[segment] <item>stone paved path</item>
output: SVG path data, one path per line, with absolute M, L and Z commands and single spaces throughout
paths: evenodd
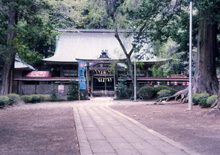
M 112 103 L 112 99 L 108 98 L 96 98 L 86 102 L 73 107 L 74 110 L 75 120 L 81 155 L 190 155 L 188 154 L 196 155 L 197 153 L 190 150 L 160 134 L 155 132 L 151 130 L 134 120 L 114 110 L 109 107 Z

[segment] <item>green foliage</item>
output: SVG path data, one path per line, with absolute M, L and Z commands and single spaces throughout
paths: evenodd
M 56 101 L 58 98 L 57 91 L 54 85 L 53 87 L 50 95 L 50 98 L 52 101 Z
M 201 103 L 202 105 L 209 96 L 209 94 L 207 93 L 202 93 L 200 94 L 194 94 L 193 96 L 193 100 L 192 98 L 194 105 L 197 105 Z M 204 99 L 204 100 L 203 101 L 203 99 Z
M 143 87 L 138 90 L 138 94 L 139 98 L 145 100 L 153 98 L 154 94 L 155 96 L 155 91 L 152 87 L 148 86 L 144 86 L 146 87 Z
M 128 90 L 128 88 L 124 81 L 123 82 L 119 82 L 116 86 L 117 97 L 120 99 L 123 99 L 128 98 L 127 88 Z
M 160 64 L 158 64 L 154 65 L 151 69 L 152 75 L 154 77 L 164 77 L 165 76 L 162 68 Z
M 116 89 L 117 97 L 120 99 L 127 99 L 131 98 L 131 95 L 133 95 L 133 90 L 129 88 L 128 87 L 126 81 L 125 83 L 127 75 L 125 74 L 121 75 L 120 76 L 120 77 L 122 81 L 118 82 L 118 84 L 116 84 Z
M 165 89 L 170 90 L 172 94 L 174 94 L 178 91 L 177 90 L 172 88 L 168 86 L 162 85 L 152 88 L 156 91 L 154 92 L 159 92 L 161 90 Z
M 157 92 L 157 98 L 167 97 L 173 95 L 170 90 L 166 89 L 163 89 Z
M 42 100 L 40 100 L 40 96 L 36 94 L 30 96 L 31 98 L 30 102 L 33 103 L 38 103 Z
M 0 96 L 0 108 L 2 108 L 8 104 L 9 104 L 9 98 L 6 96 Z
M 205 108 L 207 108 L 211 106 L 212 105 L 209 105 L 205 102 L 207 102 L 207 98 L 203 98 L 199 100 L 199 103 L 200 107 Z
M 24 95 L 19 98 L 24 101 L 26 103 L 37 103 L 45 101 L 49 99 L 49 96 L 48 95 L 38 94 L 35 94 L 31 95 Z
M 167 61 L 163 63 L 158 63 L 153 66 L 150 70 L 151 70 L 153 78 L 154 77 L 166 77 L 171 75 L 169 74 L 181 74 L 185 72 L 183 71 L 185 71 L 183 62 L 175 60 L 169 60 L 171 61 Z
M 209 97 L 208 96 L 206 103 L 208 106 L 209 107 L 217 100 L 218 96 L 219 95 L 213 95 Z
M 51 8 L 47 3 L 47 1 L 24 0 L 16 1 L 12 2 L 8 0 L 0 1 L 1 9 L 0 21 L 5 21 L 0 23 L 0 54 L 2 62 L 7 62 L 8 56 L 7 54 L 13 50 L 14 53 L 18 53 L 19 57 L 28 63 L 32 65 L 39 66 L 41 62 L 42 58 L 52 54 L 53 53 L 49 51 L 54 51 L 55 47 L 55 37 L 56 33 L 53 26 L 50 22 L 46 17 L 47 14 L 45 10 L 50 10 Z M 9 26 L 9 22 L 8 21 L 11 16 L 16 21 L 15 24 Z M 13 38 L 7 40 L 8 33 L 14 34 Z M 15 17 L 11 12 L 9 14 L 9 8 L 13 9 L 16 13 Z
M 40 102 L 46 101 L 49 97 L 47 95 L 39 94 L 38 95 L 40 99 Z
M 61 1 L 51 0 L 50 3 L 53 7 L 53 8 L 54 9 L 49 12 L 49 19 L 53 24 L 56 28 L 68 29 L 77 28 L 84 28 L 88 29 L 91 28 L 95 29 L 99 29 L 103 28 L 104 29 L 108 29 L 113 28 L 113 23 L 110 17 L 107 6 L 110 2 L 103 0 L 95 1 L 97 0 L 83 0 L 77 1 L 63 0 Z
M 38 64 L 39 66 L 43 57 L 47 57 L 52 55 L 52 50 L 53 52 L 55 48 L 55 44 L 57 32 L 55 32 L 53 26 L 47 21 L 39 21 L 39 23 L 34 23 L 34 25 L 30 24 L 25 21 L 19 21 L 18 24 L 18 33 L 15 39 L 14 40 L 14 45 L 16 49 L 16 51 L 19 55 L 20 58 L 29 64 L 37 66 Z
M 24 95 L 19 98 L 25 102 L 23 103 L 30 103 L 31 101 L 31 96 L 29 95 Z
M 127 97 L 131 99 L 134 97 L 134 90 L 130 88 L 127 88 L 126 93 L 127 93 Z
M 18 102 L 20 100 L 20 96 L 17 94 L 9 94 L 7 95 L 9 99 L 9 104 L 13 104 Z
M 196 93 L 194 94 L 193 95 L 192 101 L 194 105 L 198 105 L 198 99 L 197 99 L 199 94 Z
M 76 81 L 70 81 L 70 85 L 68 86 L 67 99 L 68 100 L 77 100 L 78 98 L 78 82 Z

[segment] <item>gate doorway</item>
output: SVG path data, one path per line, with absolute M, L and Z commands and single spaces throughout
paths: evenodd
M 99 76 L 101 77 L 93 77 L 93 96 L 114 96 L 114 78 L 112 77 L 105 77 Z

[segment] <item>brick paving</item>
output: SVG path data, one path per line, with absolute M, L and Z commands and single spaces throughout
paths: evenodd
M 136 121 L 110 108 L 109 106 L 115 103 L 109 98 L 94 98 L 84 104 L 79 104 L 73 107 L 74 110 L 75 120 L 81 155 L 187 155 L 192 154 L 194 155 L 199 154 L 171 140 L 166 137 L 159 134 L 154 131 L 149 129 Z

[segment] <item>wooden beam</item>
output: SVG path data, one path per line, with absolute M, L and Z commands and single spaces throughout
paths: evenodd
M 86 63 L 86 79 L 87 91 L 87 95 L 89 92 L 89 63 Z

